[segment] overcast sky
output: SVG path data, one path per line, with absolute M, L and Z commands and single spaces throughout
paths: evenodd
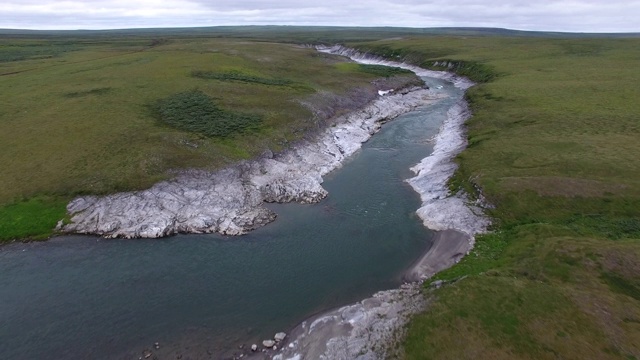
M 157 27 L 180 27 L 234 25 L 326 25 L 349 26 L 464 27 L 498 27 L 514 29 L 583 32 L 640 32 L 640 0 L 584 0 L 562 1 L 540 0 L 295 0 L 71 0 L 0 0 L 0 28 L 41 29 L 99 29 Z

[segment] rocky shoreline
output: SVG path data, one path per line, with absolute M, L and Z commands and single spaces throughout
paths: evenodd
M 438 231 L 434 237 L 432 247 L 405 274 L 406 283 L 397 289 L 381 291 L 357 303 L 332 310 L 304 321 L 294 329 L 288 342 L 279 352 L 268 353 L 268 358 L 280 360 L 323 359 L 351 359 L 370 360 L 399 357 L 398 345 L 402 338 L 404 329 L 411 316 L 425 309 L 428 301 L 422 293 L 423 281 L 456 263 L 472 249 L 475 234 L 486 232 L 490 222 L 482 213 L 481 204 L 470 203 L 464 194 L 451 194 L 446 183 L 458 167 L 453 160 L 467 146 L 464 128 L 464 123 L 470 115 L 467 105 L 462 101 L 449 110 L 437 136 L 432 154 L 411 169 L 417 176 L 408 180 L 413 189 L 421 195 L 422 205 L 417 213 L 427 228 Z M 465 90 L 474 84 L 470 80 L 445 72 L 437 72 L 419 68 L 412 65 L 392 62 L 339 46 L 329 48 L 321 47 L 320 51 L 346 56 L 358 62 L 400 67 L 414 71 L 418 75 L 440 78 L 451 82 L 457 87 Z
M 69 232 L 96 234 L 108 237 L 162 237 L 180 232 L 199 233 L 217 232 L 230 235 L 242 234 L 274 220 L 276 215 L 264 206 L 264 202 L 291 202 L 310 203 L 319 201 L 328 194 L 322 187 L 322 176 L 337 168 L 380 128 L 381 124 L 415 108 L 438 100 L 438 94 L 423 88 L 382 95 L 364 108 L 332 121 L 335 125 L 323 131 L 313 139 L 275 156 L 271 154 L 260 159 L 244 162 L 216 172 L 189 171 L 170 181 L 162 182 L 145 191 L 123 193 L 100 197 L 80 197 L 71 202 L 67 208 L 73 219 L 62 230 Z M 432 248 L 408 271 L 405 278 L 408 282 L 397 289 L 382 291 L 360 302 L 329 311 L 303 322 L 287 334 L 287 340 L 278 342 L 275 351 L 265 345 L 273 345 L 270 341 L 257 351 L 247 351 L 242 357 L 285 359 L 379 359 L 395 355 L 395 346 L 401 339 L 404 326 L 412 315 L 424 309 L 427 301 L 422 293 L 422 282 L 434 274 L 454 264 L 472 248 L 474 235 L 485 231 L 489 223 L 477 206 L 469 203 L 463 194 L 450 194 L 446 183 L 457 167 L 452 159 L 465 148 L 464 122 L 470 115 L 465 103 L 461 102 L 450 109 L 436 139 L 433 153 L 411 169 L 417 175 L 407 182 L 421 195 L 422 205 L 417 212 L 426 227 L 437 231 Z M 444 79 L 463 89 L 473 86 L 472 82 L 448 73 L 425 70 L 411 65 L 395 63 L 342 47 L 318 48 L 323 52 L 346 56 L 363 63 L 403 67 L 419 75 Z
M 209 233 L 216 232 L 228 235 L 240 235 L 273 221 L 277 215 L 264 206 L 264 202 L 285 202 L 316 203 L 328 194 L 322 187 L 322 176 L 340 166 L 343 160 L 351 155 L 380 128 L 381 124 L 413 109 L 436 101 L 442 96 L 423 88 L 412 88 L 380 96 L 362 109 L 332 120 L 333 125 L 317 135 L 315 139 L 303 141 L 296 146 L 277 155 L 269 154 L 261 159 L 246 161 L 215 172 L 193 170 L 184 172 L 173 180 L 161 182 L 146 190 L 113 194 L 101 197 L 87 196 L 76 198 L 66 207 L 72 219 L 70 223 L 62 226 L 62 232 L 100 235 L 109 238 L 155 238 L 180 233 Z

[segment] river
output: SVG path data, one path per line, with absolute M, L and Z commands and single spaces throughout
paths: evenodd
M 417 109 L 388 123 L 339 169 L 327 175 L 323 184 L 330 196 L 316 205 L 268 205 L 279 215 L 276 221 L 247 235 L 236 237 L 213 235 L 179 235 L 168 238 L 127 240 L 79 236 L 61 236 L 46 242 L 12 244 L 0 247 L 0 359 L 138 359 L 144 349 L 151 349 L 159 359 L 214 358 L 231 355 L 240 344 L 258 343 L 279 331 L 286 331 L 310 315 L 362 299 L 379 290 L 397 287 L 409 266 L 429 248 L 432 236 L 414 212 L 420 205 L 419 197 L 404 180 L 412 176 L 409 168 L 431 153 L 433 147 L 428 140 L 436 134 L 450 107 L 462 98 L 463 91 L 440 79 L 424 78 L 430 87 L 451 96 L 433 105 Z

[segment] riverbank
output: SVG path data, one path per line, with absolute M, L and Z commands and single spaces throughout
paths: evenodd
M 447 113 L 447 117 L 436 137 L 433 153 L 411 169 L 417 175 L 408 181 L 421 198 L 422 204 L 417 213 L 427 228 L 438 231 L 434 237 L 432 246 L 405 274 L 406 283 L 397 289 L 381 291 L 362 301 L 327 312 L 303 322 L 292 331 L 292 335 L 278 355 L 266 355 L 278 360 L 293 360 L 323 358 L 328 359 L 381 359 L 398 356 L 404 329 L 411 316 L 424 310 L 428 301 L 422 292 L 422 281 L 455 264 L 472 249 L 475 235 L 486 231 L 490 221 L 483 215 L 479 204 L 471 204 L 463 193 L 450 194 L 447 184 L 457 167 L 453 160 L 467 145 L 463 123 L 471 116 L 466 103 L 461 102 L 454 105 Z M 339 46 L 329 48 L 318 48 L 322 51 L 345 56 L 359 62 L 407 68 L 422 76 L 432 76 L 452 82 L 456 87 L 466 90 L 474 84 L 468 80 L 448 73 L 430 71 L 410 65 L 392 62 Z
M 639 104 L 627 100 L 638 91 L 638 74 L 633 65 L 638 53 L 638 39 L 587 38 L 571 39 L 452 36 L 419 36 L 408 38 L 354 44 L 360 49 L 427 67 L 441 67 L 443 61 L 453 65 L 449 70 L 467 74 L 481 84 L 470 89 L 466 95 L 474 116 L 467 123 L 469 145 L 457 160 L 459 167 L 452 181 L 453 187 L 479 192 L 495 207 L 489 210 L 496 226 L 491 234 L 477 236 L 471 256 L 466 256 L 455 266 L 436 275 L 437 280 L 465 279 L 435 291 L 436 298 L 427 311 L 412 318 L 404 344 L 405 359 L 428 359 L 503 358 L 516 359 L 588 358 L 608 359 L 640 357 L 640 338 L 636 320 L 640 318 L 638 259 L 640 255 L 638 162 L 640 149 L 637 139 Z
M 306 140 L 276 156 L 270 153 L 258 160 L 242 162 L 217 172 L 195 171 L 185 172 L 173 180 L 159 183 L 148 190 L 115 194 L 102 197 L 90 196 L 76 198 L 67 206 L 72 222 L 62 227 L 62 231 L 69 233 L 95 234 L 111 238 L 155 238 L 180 233 L 207 233 L 216 232 L 227 235 L 240 235 L 273 221 L 277 215 L 264 206 L 264 202 L 285 202 L 313 203 L 322 200 L 328 193 L 321 186 L 322 176 L 340 166 L 342 161 L 359 149 L 363 143 L 379 130 L 383 123 L 417 107 L 433 103 L 440 99 L 441 95 L 422 88 L 413 88 L 392 93 L 378 98 L 364 108 L 342 116 L 332 121 L 335 125 L 327 129 L 312 140 Z
M 340 166 L 342 160 L 354 153 L 364 141 L 379 130 L 381 123 L 412 109 L 438 100 L 438 94 L 422 89 L 382 96 L 364 109 L 345 116 L 316 138 L 282 154 L 240 164 L 216 173 L 190 172 L 171 182 L 160 183 L 148 191 L 113 195 L 103 198 L 79 198 L 70 204 L 70 212 L 74 212 L 73 223 L 64 230 L 95 233 L 109 237 L 158 237 L 180 232 L 218 232 L 231 235 L 241 234 L 272 221 L 276 216 L 263 206 L 263 202 L 317 202 L 327 195 L 321 184 L 323 175 Z M 400 331 L 411 315 L 424 309 L 425 302 L 420 281 L 453 264 L 471 248 L 474 234 L 484 229 L 487 223 L 477 210 L 471 210 L 463 196 L 450 196 L 446 183 L 456 168 L 452 160 L 466 146 L 463 124 L 469 114 L 464 104 L 457 104 L 447 112 L 447 117 L 436 138 L 433 153 L 412 169 L 416 176 L 408 181 L 421 196 L 422 204 L 417 213 L 427 227 L 438 230 L 455 229 L 439 232 L 435 237 L 434 245 L 406 275 L 412 282 L 397 289 L 378 292 L 372 297 L 352 305 L 328 312 L 303 323 L 291 332 L 287 347 L 275 358 L 314 358 L 322 354 L 328 358 L 354 358 L 361 355 L 384 357 L 401 337 Z M 465 89 L 472 85 L 469 81 L 449 74 L 413 68 L 415 72 L 453 82 L 458 88 Z M 373 58 L 352 56 L 355 60 L 392 66 L 396 64 Z M 433 217 L 433 209 L 448 210 L 445 217 Z M 183 219 L 175 218 L 180 213 Z
M 406 282 L 397 289 L 381 291 L 362 301 L 325 312 L 307 319 L 290 331 L 287 341 L 277 344 L 281 350 L 268 350 L 259 354 L 255 354 L 248 358 L 283 360 L 321 359 L 376 359 L 397 358 L 400 354 L 399 345 L 403 338 L 405 326 L 414 314 L 424 311 L 429 302 L 423 291 L 423 280 L 456 263 L 472 247 L 471 236 L 455 230 L 446 230 L 435 233 L 432 247 L 408 270 L 405 276 Z
M 473 237 L 460 231 L 450 229 L 436 232 L 432 241 L 432 245 L 426 253 L 417 261 L 413 265 L 406 273 L 403 278 L 405 282 L 419 282 L 431 277 L 440 271 L 450 267 L 456 263 L 473 248 Z
M 454 174 L 457 168 L 454 158 L 467 146 L 466 130 L 464 124 L 471 115 L 468 105 L 464 100 L 461 100 L 447 111 L 447 117 L 434 140 L 434 149 L 431 155 L 425 158 L 418 164 L 410 169 L 417 175 L 407 181 L 420 196 L 423 204 L 416 212 L 427 228 L 438 231 L 450 229 L 454 229 L 468 235 L 472 241 L 475 234 L 485 232 L 490 222 L 483 214 L 482 207 L 487 205 L 481 202 L 471 203 L 465 193 L 451 194 L 448 185 L 448 181 Z M 345 56 L 362 63 L 398 67 L 412 71 L 418 75 L 442 79 L 452 83 L 456 87 L 465 91 L 475 84 L 471 80 L 447 72 L 427 70 L 410 64 L 389 61 L 383 58 L 341 46 L 319 47 L 319 51 Z

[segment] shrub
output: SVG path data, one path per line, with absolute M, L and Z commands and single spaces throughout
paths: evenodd
M 359 71 L 371 74 L 382 77 L 389 77 L 397 75 L 405 75 L 414 74 L 410 70 L 402 69 L 403 68 L 385 66 L 381 65 L 359 64 Z
M 192 71 L 192 76 L 203 79 L 210 79 L 224 81 L 233 81 L 266 85 L 285 86 L 293 84 L 292 80 L 284 79 L 267 78 L 250 75 L 237 71 L 222 72 L 202 71 Z
M 161 121 L 169 125 L 178 129 L 202 134 L 206 136 L 217 137 L 225 137 L 235 133 L 239 133 L 258 128 L 262 120 L 260 116 L 251 114 L 245 114 L 229 111 L 219 108 L 209 96 L 197 90 L 175 94 L 160 100 L 153 107 L 157 117 Z

